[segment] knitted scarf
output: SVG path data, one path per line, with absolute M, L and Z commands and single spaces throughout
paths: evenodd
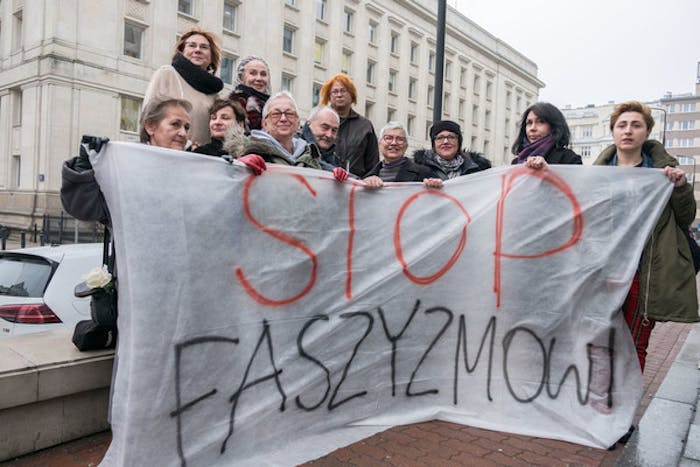
M 177 53 L 172 60 L 172 66 L 188 84 L 201 93 L 208 95 L 218 93 L 223 88 L 223 84 L 222 80 L 216 77 L 200 67 L 194 64 L 180 53 Z
M 448 160 L 444 159 L 438 155 L 432 150 L 430 150 L 429 155 L 446 175 L 447 175 L 448 179 L 454 178 L 461 175 L 461 167 L 464 162 L 464 159 L 462 155 L 458 153 L 452 160 Z
M 232 97 L 234 94 L 239 95 L 247 97 L 245 98 L 252 96 L 258 98 L 263 104 L 271 97 L 267 94 L 259 91 L 251 87 L 242 84 L 238 84 L 232 93 Z
M 554 141 L 551 134 L 539 139 L 532 143 L 527 143 L 527 139 L 523 138 L 525 142 L 521 150 L 518 154 L 517 159 L 518 164 L 524 163 L 527 158 L 533 156 L 540 156 L 544 157 L 554 145 Z

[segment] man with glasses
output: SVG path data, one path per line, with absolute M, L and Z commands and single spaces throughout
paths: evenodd
M 460 126 L 455 122 L 448 120 L 443 120 L 434 124 L 430 130 L 430 134 L 432 145 L 431 149 L 416 151 L 413 156 L 415 162 L 431 171 L 431 176 L 445 180 L 491 168 L 491 163 L 482 155 L 473 151 L 467 151 L 462 149 L 463 138 Z
M 423 182 L 427 187 L 436 188 L 442 188 L 442 180 L 433 177 L 430 170 L 426 167 L 418 165 L 405 156 L 408 145 L 405 129 L 401 123 L 395 122 L 389 122 L 380 130 L 379 149 L 383 159 L 369 173 L 368 177 L 364 179 L 365 186 L 369 188 L 381 188 L 385 182 Z

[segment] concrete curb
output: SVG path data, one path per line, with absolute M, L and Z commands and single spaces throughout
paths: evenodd
M 700 417 L 696 412 L 698 402 L 700 383 L 700 324 L 695 324 L 688 335 L 682 348 L 675 359 L 657 392 L 653 397 L 639 424 L 637 429 L 615 464 L 620 467 L 633 466 L 637 467 L 696 466 L 700 467 Z

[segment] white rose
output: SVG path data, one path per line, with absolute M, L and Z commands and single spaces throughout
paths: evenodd
M 93 269 L 87 274 L 81 277 L 86 283 L 89 286 L 93 288 L 103 288 L 112 281 L 112 275 L 108 271 L 106 265 L 102 265 L 101 267 L 97 267 Z

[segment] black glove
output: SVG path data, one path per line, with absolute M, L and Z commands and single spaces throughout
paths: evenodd
M 76 158 L 72 168 L 80 173 L 88 170 L 92 170 L 92 166 L 89 159 L 89 151 L 101 152 L 100 151 L 103 145 L 109 142 L 109 138 L 97 137 L 95 136 L 83 135 L 81 141 L 79 156 Z

